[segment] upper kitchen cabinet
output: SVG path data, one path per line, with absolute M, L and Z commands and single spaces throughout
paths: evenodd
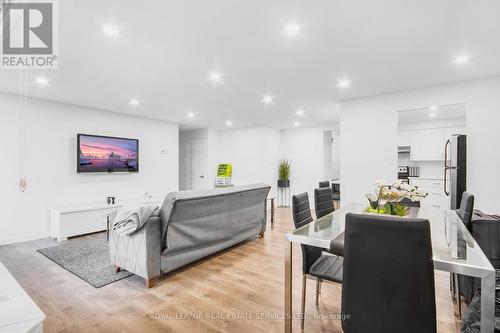
M 408 161 L 423 162 L 431 161 L 440 162 L 444 161 L 444 149 L 446 141 L 454 134 L 465 134 L 466 118 L 466 108 L 464 104 L 451 104 L 453 105 L 431 106 L 424 108 L 398 112 L 398 136 L 397 140 L 398 144 L 399 159 L 404 163 Z
M 444 161 L 444 148 L 446 141 L 450 138 L 452 134 L 465 134 L 465 127 L 446 127 L 442 128 L 420 129 L 408 131 L 401 131 L 400 134 L 404 132 L 405 133 L 402 137 L 409 137 L 409 143 L 403 146 L 410 146 L 410 160 L 417 161 Z
M 444 152 L 445 134 L 443 128 L 435 128 L 433 129 L 414 130 L 415 134 L 411 136 L 411 152 L 410 156 L 411 160 L 420 161 L 437 161 L 444 160 Z

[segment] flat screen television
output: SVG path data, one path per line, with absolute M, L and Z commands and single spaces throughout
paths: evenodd
M 83 134 L 78 134 L 77 137 L 77 173 L 107 172 L 139 172 L 139 142 L 137 139 L 123 138 L 104 136 Z

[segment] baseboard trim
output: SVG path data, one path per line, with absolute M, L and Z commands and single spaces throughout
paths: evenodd
M 48 233 L 33 234 L 29 235 L 22 235 L 14 237 L 0 239 L 0 246 L 9 245 L 23 242 L 36 240 L 39 239 L 48 238 L 50 237 L 50 233 L 46 232 Z

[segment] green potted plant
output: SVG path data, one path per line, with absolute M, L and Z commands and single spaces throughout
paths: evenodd
M 290 186 L 290 182 L 289 178 L 290 172 L 290 167 L 291 163 L 287 159 L 283 159 L 279 161 L 278 166 L 278 187 L 286 188 Z
M 399 180 L 395 183 L 391 184 L 385 184 L 382 180 L 376 183 L 377 188 L 375 193 L 366 195 L 369 202 L 369 206 L 365 211 L 368 213 L 382 214 L 400 216 L 404 216 L 408 215 L 409 211 L 407 207 L 400 202 L 404 199 L 408 199 L 412 201 L 419 201 L 427 196 L 426 192 L 419 191 L 417 187 L 407 184 L 405 184 Z

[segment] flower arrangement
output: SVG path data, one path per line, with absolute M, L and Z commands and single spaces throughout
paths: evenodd
M 367 197 L 370 205 L 366 210 L 366 212 L 380 214 L 402 216 L 406 216 L 408 213 L 408 207 L 399 202 L 406 198 L 412 201 L 419 201 L 427 196 L 427 193 L 419 191 L 417 187 L 398 181 L 390 185 L 386 184 L 382 181 L 378 181 L 376 184 L 376 190 L 374 194 L 368 194 Z

